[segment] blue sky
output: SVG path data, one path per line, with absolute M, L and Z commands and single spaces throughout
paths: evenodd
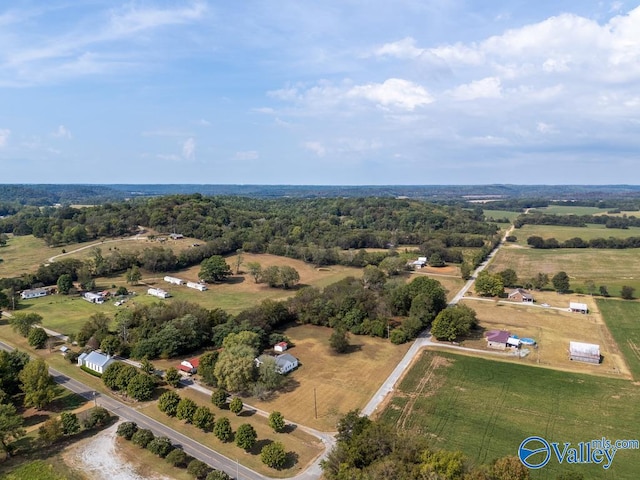
M 640 8 L 638 2 L 546 1 L 322 0 L 223 1 L 153 0 L 122 2 L 111 0 L 16 0 L 0 5 L 0 183 L 202 183 L 279 184 L 573 184 L 640 183 Z

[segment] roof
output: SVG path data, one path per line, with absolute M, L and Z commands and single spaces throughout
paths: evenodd
M 570 341 L 570 353 L 575 355 L 599 357 L 600 355 L 599 345 L 579 342 Z
M 98 365 L 103 367 L 112 359 L 108 356 L 95 351 L 91 351 L 84 359 L 84 363 L 90 363 Z
M 522 343 L 521 342 L 519 338 L 512 337 L 509 337 L 506 342 L 509 345 L 518 346 Z
M 284 366 L 287 363 L 294 363 L 294 364 L 298 362 L 297 358 L 290 354 L 286 353 L 285 353 L 275 357 L 276 361 L 276 365 L 280 367 Z
M 571 302 L 570 303 L 570 308 L 576 310 L 588 310 L 588 308 L 586 304 L 585 303 Z
M 69 349 L 68 347 L 63 345 L 64 346 L 61 346 L 59 350 L 64 353 L 65 351 L 66 353 Z
M 523 298 L 531 299 L 534 297 L 529 293 L 524 290 L 525 289 L 518 288 L 513 291 L 513 292 L 509 294 L 509 298 L 518 294 L 522 295 Z
M 275 346 L 287 347 L 288 345 L 288 343 L 284 341 L 277 343 Z
M 188 373 L 191 373 L 193 369 L 185 365 L 181 364 L 179 365 L 178 365 L 177 369 Z
M 485 338 L 489 341 L 501 343 L 505 343 L 506 344 L 510 336 L 510 332 L 502 330 L 491 330 L 486 333 Z
M 85 359 L 88 355 L 86 352 L 84 352 L 80 354 L 78 358 L 78 361 L 81 361 Z
M 199 365 L 199 358 L 196 357 L 188 360 L 191 365 L 195 368 L 197 368 Z

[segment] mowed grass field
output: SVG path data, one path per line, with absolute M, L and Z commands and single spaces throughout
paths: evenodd
M 519 445 L 527 436 L 538 435 L 552 442 L 571 442 L 575 447 L 578 442 L 606 437 L 611 440 L 637 438 L 640 421 L 640 388 L 632 382 L 558 371 L 443 352 L 425 351 L 401 382 L 397 392 L 380 416 L 383 422 L 416 431 L 429 438 L 435 448 L 462 451 L 472 463 L 489 463 L 496 458 L 509 455 L 517 455 Z M 606 470 L 596 465 L 570 465 L 559 466 L 554 457 L 544 468 L 530 472 L 533 480 L 553 480 L 560 472 L 573 471 L 583 473 L 585 479 L 629 480 L 637 478 L 640 467 L 640 450 L 622 450 L 617 452 L 611 468 Z
M 61 252 L 61 249 L 48 247 L 43 240 L 30 235 L 24 236 L 14 236 L 10 234 L 9 239 L 6 246 L 0 248 L 0 256 L 3 260 L 0 264 L 0 277 L 16 277 L 23 274 L 35 272 L 40 264 L 45 263 L 46 259 Z M 69 248 L 74 248 L 74 246 L 69 246 Z
M 566 311 L 567 309 L 545 308 L 517 303 L 473 300 L 465 298 L 462 302 L 476 311 L 480 327 L 485 331 L 495 329 L 506 330 L 522 338 L 534 338 L 538 344 L 537 348 L 522 346 L 530 352 L 522 358 L 511 355 L 505 355 L 500 359 L 526 364 L 576 372 L 630 379 L 631 375 L 627 365 L 613 338 L 601 318 L 591 297 L 560 296 L 554 293 L 555 297 L 562 297 L 562 301 L 566 307 L 570 300 L 584 302 L 589 305 L 590 313 L 585 315 Z M 568 354 L 570 341 L 599 344 L 603 361 L 598 365 L 570 361 Z M 462 346 L 496 352 L 488 348 L 482 330 L 473 337 L 464 341 Z
M 514 246 L 505 245 L 496 255 L 489 266 L 489 271 L 494 273 L 509 268 L 515 269 L 519 279 L 526 280 L 533 277 L 540 272 L 548 274 L 550 278 L 560 271 L 564 271 L 569 275 L 571 289 L 581 288 L 585 290 L 585 281 L 590 280 L 595 282 L 596 288 L 602 285 L 607 286 L 610 295 L 619 295 L 622 286 L 627 285 L 635 288 L 636 292 L 640 293 L 640 251 L 636 249 L 613 250 L 609 249 L 561 249 L 549 250 L 525 248 Z
M 483 213 L 486 219 L 493 219 L 495 220 L 507 218 L 511 222 L 517 218 L 523 212 L 518 212 L 503 210 L 492 210 L 484 209 Z
M 589 224 L 585 227 L 559 226 L 553 225 L 531 225 L 527 224 L 518 229 L 514 229 L 513 233 L 517 238 L 517 244 L 527 247 L 527 238 L 534 236 L 539 236 L 545 239 L 554 238 L 561 242 L 577 237 L 581 238 L 586 241 L 597 238 L 621 238 L 636 237 L 640 236 L 640 227 L 630 227 L 627 229 L 617 229 L 607 228 L 603 225 L 597 224 Z
M 261 401 L 256 398 L 248 398 L 246 402 L 266 411 L 281 410 L 287 419 L 323 431 L 335 431 L 338 419 L 352 409 L 363 408 L 407 351 L 410 344 L 394 345 L 387 340 L 365 336 L 350 336 L 351 352 L 344 354 L 334 354 L 329 347 L 329 338 L 333 329 L 308 325 L 297 325 L 286 329 L 285 333 L 296 346 L 288 351 L 300 361 L 300 367 L 288 375 L 292 382 L 292 389 L 267 401 Z M 315 414 L 317 404 L 317 419 Z
M 531 209 L 530 212 L 540 212 L 548 214 L 561 215 L 595 215 L 607 213 L 607 209 L 603 209 L 596 207 L 583 206 L 565 205 L 551 205 L 544 207 Z
M 632 374 L 636 380 L 640 380 L 640 303 L 634 301 L 630 301 L 611 299 L 597 299 L 597 304 L 610 331 L 626 359 Z

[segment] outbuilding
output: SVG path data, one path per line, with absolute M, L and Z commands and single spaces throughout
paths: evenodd
M 165 299 L 170 297 L 170 294 L 166 291 L 162 289 L 158 288 L 149 288 L 147 292 L 150 295 Z
M 178 285 L 182 285 L 186 282 L 185 281 L 179 278 L 170 276 L 165 276 L 164 279 L 164 281 L 172 284 Z
M 509 331 L 499 330 L 491 330 L 486 333 L 485 337 L 487 341 L 488 348 L 504 350 L 507 348 L 507 343 L 511 335 Z
M 195 289 L 201 291 L 205 291 L 207 290 L 207 286 L 204 284 L 196 282 L 192 282 L 190 281 L 186 283 L 187 287 Z
M 589 313 L 588 312 L 588 307 L 585 303 L 571 302 L 570 301 L 569 309 L 570 311 L 585 314 Z
M 600 364 L 601 360 L 601 356 L 599 348 L 599 345 L 571 341 L 569 347 L 569 359 L 573 361 L 577 361 L 596 364 Z
M 274 345 L 274 351 L 277 352 L 282 353 L 286 351 L 288 347 L 288 343 L 284 341 L 283 341 Z

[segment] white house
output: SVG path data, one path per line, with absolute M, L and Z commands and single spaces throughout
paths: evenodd
M 105 300 L 105 298 L 102 293 L 85 292 L 82 298 L 91 303 L 99 304 L 103 304 Z
M 182 285 L 186 282 L 185 281 L 179 278 L 170 276 L 165 276 L 164 279 L 164 281 L 172 284 L 178 285 Z
M 187 287 L 195 289 L 201 291 L 205 291 L 207 290 L 207 286 L 204 284 L 196 282 L 192 282 L 190 281 L 186 283 Z
M 286 353 L 279 355 L 275 357 L 270 357 L 267 355 L 262 355 L 255 359 L 255 365 L 259 367 L 263 363 L 265 358 L 275 358 L 275 368 L 277 373 L 281 374 L 285 374 L 291 371 L 299 366 L 299 362 L 298 359 L 291 355 Z
M 107 355 L 105 355 L 95 351 L 93 351 L 89 353 L 82 353 L 78 358 L 78 365 L 83 366 L 98 373 L 103 374 L 105 369 L 112 363 L 116 360 Z
M 427 265 L 427 258 L 425 257 L 417 257 L 419 258 L 411 263 L 411 264 L 414 268 L 418 269 L 422 268 Z
M 569 308 L 571 312 L 576 312 L 585 314 L 588 313 L 588 307 L 585 303 L 571 302 L 570 303 Z
M 170 297 L 170 294 L 166 291 L 162 289 L 158 288 L 149 288 L 147 292 L 150 295 L 165 299 Z
M 183 239 L 184 237 L 184 235 L 183 234 L 175 233 L 171 233 L 169 236 L 170 238 L 174 240 Z
M 601 360 L 599 345 L 570 341 L 570 346 L 569 359 L 573 361 L 579 361 L 588 363 L 599 364 Z
M 192 374 L 197 373 L 197 369 L 199 365 L 199 358 L 192 358 L 194 359 L 185 360 L 181 361 L 180 365 L 176 368 L 187 373 Z
M 28 289 L 21 292 L 21 299 L 28 299 L 41 297 L 45 296 L 49 294 L 49 290 L 44 288 L 38 288 L 34 289 Z

